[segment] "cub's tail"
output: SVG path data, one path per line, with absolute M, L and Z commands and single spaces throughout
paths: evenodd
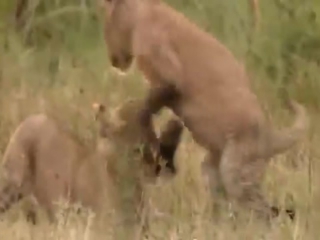
M 309 125 L 309 118 L 305 108 L 300 104 L 294 101 L 290 100 L 288 104 L 290 109 L 294 112 L 296 116 L 293 125 L 290 127 L 280 130 L 271 129 L 268 133 L 265 146 L 264 145 L 263 150 L 262 157 L 267 158 L 271 157 L 275 155 L 283 152 L 287 150 L 300 141 L 306 133 L 308 129 Z

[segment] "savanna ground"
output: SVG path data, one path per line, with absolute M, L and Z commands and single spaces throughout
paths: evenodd
M 229 218 L 227 208 L 220 209 L 219 215 L 212 207 L 215 200 L 210 198 L 207 189 L 202 185 L 199 165 L 204 152 L 193 143 L 188 133 L 184 135 L 183 142 L 178 150 L 177 161 L 180 171 L 173 181 L 162 184 L 149 191 L 150 198 L 158 211 L 151 211 L 148 217 L 151 239 L 197 239 L 201 240 L 214 239 L 282 239 L 319 239 L 320 207 L 319 175 L 320 171 L 319 159 L 320 131 L 319 119 L 320 94 L 320 2 L 316 0 L 260 0 L 261 21 L 259 31 L 253 32 L 252 14 L 246 0 L 235 1 L 229 0 L 174 0 L 169 3 L 195 21 L 226 44 L 247 67 L 255 89 L 270 119 L 279 127 L 291 124 L 292 115 L 284 109 L 282 101 L 284 92 L 306 105 L 311 118 L 310 130 L 306 139 L 294 149 L 273 159 L 267 171 L 264 187 L 265 195 L 271 203 L 282 206 L 293 206 L 297 211 L 297 219 L 293 224 L 283 216 L 276 220 L 269 229 L 254 220 L 235 222 Z M 103 39 L 101 22 L 102 18 L 98 2 L 69 0 L 61 1 L 31 0 L 25 27 L 18 32 L 13 29 L 12 15 L 15 1 L 1 0 L 0 9 L 0 64 L 0 153 L 3 154 L 10 135 L 21 120 L 31 113 L 40 112 L 48 112 L 62 117 L 80 138 L 90 144 L 95 138 L 95 125 L 92 114 L 91 104 L 96 101 L 103 101 L 111 109 L 129 98 L 144 95 L 146 87 L 140 74 L 133 68 L 126 77 L 120 77 L 111 71 Z M 77 217 L 73 215 L 61 214 L 58 224 L 48 226 L 44 220 L 34 227 L 26 222 L 21 210 L 24 206 L 23 202 L 1 217 L 0 225 L 0 238 L 8 240 L 15 239 L 128 239 L 134 236 L 126 236 L 126 227 L 111 228 L 106 222 L 104 230 L 97 235 L 91 226 L 92 216 Z

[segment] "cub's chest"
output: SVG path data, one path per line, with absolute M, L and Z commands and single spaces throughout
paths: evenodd
M 144 76 L 148 83 L 153 86 L 162 84 L 161 79 L 159 75 L 157 70 L 155 69 L 150 60 L 143 56 L 138 56 L 136 59 L 137 66 L 138 68 Z

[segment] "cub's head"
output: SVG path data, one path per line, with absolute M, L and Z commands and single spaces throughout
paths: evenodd
M 139 121 L 139 111 L 142 107 L 144 102 L 143 99 L 133 99 L 128 101 L 127 101 L 116 109 L 107 121 L 103 117 L 103 112 L 105 111 L 105 107 L 100 104 L 95 104 L 96 114 L 97 112 L 96 118 L 100 124 L 100 137 L 109 139 L 111 144 L 117 146 L 118 151 L 124 151 L 126 148 L 131 150 L 131 154 L 139 156 L 146 175 L 155 177 L 159 175 L 161 170 L 169 170 L 174 174 L 176 170 L 173 163 L 176 151 L 179 144 L 183 126 L 179 120 L 174 118 L 167 122 L 165 128 L 161 131 L 158 139 L 160 144 L 160 151 L 158 154 L 163 158 L 166 163 L 165 169 L 157 165 L 150 148 L 146 143 L 141 146 L 142 130 Z
M 136 99 L 127 101 L 119 106 L 115 108 L 111 108 L 107 109 L 103 104 L 96 103 L 92 105 L 95 111 L 95 119 L 98 124 L 98 135 L 100 139 L 104 142 L 106 142 L 102 140 L 106 139 L 114 145 L 120 146 L 122 150 L 126 148 L 133 148 L 133 149 L 141 143 L 142 135 L 142 131 L 138 116 L 139 110 L 142 106 L 143 101 L 139 99 L 140 100 Z
M 95 111 L 95 119 L 98 123 L 98 132 L 97 151 L 99 155 L 107 159 L 108 163 L 108 170 L 115 176 L 118 171 L 124 171 L 125 167 L 119 170 L 119 166 L 123 166 L 123 161 L 128 158 L 132 160 L 130 164 L 131 170 L 136 169 L 142 173 L 141 177 L 147 177 L 152 183 L 156 178 L 156 173 L 154 170 L 155 166 L 154 158 L 147 144 L 141 144 L 141 129 L 138 120 L 138 113 L 139 107 L 142 101 L 136 100 L 130 100 L 115 109 L 108 109 L 103 105 L 98 103 L 92 104 Z M 107 111 L 109 116 L 107 118 Z
M 115 142 L 121 142 L 121 144 L 132 144 L 140 142 L 142 132 L 138 117 L 139 109 L 142 107 L 143 101 L 139 99 L 135 99 L 127 101 L 123 104 L 113 109 L 108 109 L 109 117 L 105 117 L 107 108 L 103 105 L 98 103 L 93 104 L 93 108 L 95 109 L 95 119 L 99 124 L 99 136 L 111 139 Z
M 112 66 L 124 72 L 128 70 L 131 65 L 133 60 L 132 47 L 132 35 L 133 29 L 135 22 L 136 11 L 138 0 L 103 0 L 104 11 L 105 15 L 104 26 L 104 35 L 109 54 L 109 58 Z

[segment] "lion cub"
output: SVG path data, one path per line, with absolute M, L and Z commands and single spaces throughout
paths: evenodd
M 117 190 L 111 168 L 110 163 L 120 162 L 120 154 L 114 151 L 118 143 L 124 152 L 126 148 L 123 144 L 138 144 L 132 136 L 138 136 L 140 132 L 129 128 L 132 124 L 131 107 L 128 103 L 120 109 L 122 113 L 126 112 L 128 116 L 122 116 L 123 122 L 121 126 L 111 121 L 101 121 L 101 107 L 94 106 L 99 126 L 99 134 L 95 148 L 90 148 L 82 143 L 66 128 L 64 124 L 45 114 L 34 114 L 22 121 L 11 137 L 3 157 L 3 165 L 5 180 L 0 191 L 0 211 L 5 212 L 15 203 L 25 197 L 33 197 L 39 205 L 45 209 L 50 220 L 54 220 L 56 207 L 54 203 L 61 198 L 65 199 L 72 203 L 80 202 L 85 207 L 91 208 L 94 212 L 99 213 L 106 206 L 112 208 L 116 206 L 114 197 Z M 130 157 L 141 158 L 141 154 L 127 152 Z M 174 157 L 176 146 L 172 147 L 170 157 Z M 148 162 L 153 163 L 148 155 Z
M 156 114 L 164 107 L 170 107 L 182 121 L 197 143 L 208 150 L 208 158 L 215 163 L 210 165 L 219 173 L 222 184 L 230 200 L 250 208 L 263 217 L 267 217 L 278 214 L 266 201 L 261 192 L 260 186 L 267 164 L 272 157 L 289 149 L 301 139 L 306 132 L 308 125 L 308 117 L 304 107 L 296 102 L 290 101 L 289 105 L 296 115 L 295 121 L 292 126 L 283 130 L 276 130 L 266 119 L 256 96 L 252 89 L 249 78 L 244 68 L 227 48 L 215 38 L 161 0 L 107 0 L 105 4 L 105 38 L 111 63 L 114 67 L 126 72 L 135 58 L 138 68 L 150 84 L 150 89 L 145 100 L 145 105 L 140 113 L 141 125 L 145 130 L 145 139 L 152 144 L 152 148 L 158 151 L 159 144 L 152 126 L 152 115 Z

